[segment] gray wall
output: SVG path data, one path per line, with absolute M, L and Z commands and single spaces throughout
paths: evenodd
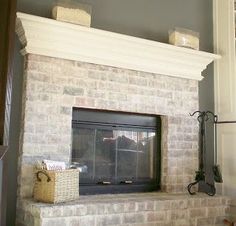
M 16 179 L 17 175 L 17 162 L 19 146 L 20 127 L 21 111 L 21 105 L 22 99 L 21 95 L 22 91 L 22 85 L 23 63 L 23 59 L 20 55 L 19 51 L 20 47 L 20 44 L 17 37 L 15 37 L 14 65 L 13 77 L 12 86 L 13 87 L 12 92 L 12 100 L 10 120 L 9 143 L 9 149 L 7 157 L 8 159 L 8 183 L 7 206 L 7 226 L 14 226 L 15 220 L 16 195 L 17 183 Z
M 168 30 L 177 26 L 192 29 L 200 32 L 201 38 L 201 50 L 212 51 L 212 0 L 133 0 L 78 0 L 78 2 L 86 3 L 92 5 L 92 27 L 140 37 L 155 40 L 162 42 L 168 42 Z M 18 0 L 18 11 L 24 12 L 46 17 L 50 17 L 51 13 L 51 8 L 55 1 L 53 0 L 42 0 L 38 1 L 28 0 Z
M 86 0 L 80 0 L 79 2 L 90 4 L 92 5 L 92 27 L 111 31 L 163 42 L 168 42 L 168 30 L 177 27 L 182 27 L 194 30 L 200 32 L 200 49 L 212 52 L 213 46 L 213 41 L 212 4 L 212 0 Z M 214 110 L 213 93 L 214 95 L 213 78 L 213 68 L 211 65 L 204 73 L 207 77 L 199 83 L 200 105 L 200 109 L 205 110 Z M 32 0 L 18 0 L 18 11 L 50 18 L 51 12 L 51 8 L 55 0 L 42 0 L 38 1 Z M 14 76 L 16 81 L 13 85 L 13 89 L 18 99 L 12 106 L 13 115 L 19 114 L 20 107 L 18 103 L 21 91 L 22 73 L 19 63 L 22 63 L 22 58 L 17 56 Z M 19 135 L 19 120 L 10 127 L 14 131 L 14 139 L 11 140 L 14 147 L 14 156 L 17 153 L 15 148 L 17 148 Z M 14 198 L 11 198 L 11 203 L 9 203 L 8 214 L 12 216 L 9 220 L 8 226 L 14 225 Z M 210 141 L 208 144 L 209 151 L 207 160 L 210 166 L 212 163 L 212 135 L 209 135 Z M 11 180 L 15 180 L 16 176 L 16 170 L 11 170 Z M 12 187 L 9 192 L 13 197 L 16 190 Z M 16 158 L 12 155 L 12 164 L 16 165 Z M 19 45 L 15 51 L 19 51 Z M 210 127 L 209 132 L 213 131 Z

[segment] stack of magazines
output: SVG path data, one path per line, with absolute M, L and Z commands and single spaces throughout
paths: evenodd
M 64 170 L 66 169 L 66 165 L 65 162 L 57 161 L 48 160 L 44 160 L 41 162 L 37 162 L 36 167 L 39 170 Z

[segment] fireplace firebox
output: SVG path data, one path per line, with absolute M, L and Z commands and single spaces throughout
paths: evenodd
M 72 165 L 80 170 L 80 194 L 118 193 L 133 192 L 140 192 L 158 190 L 160 185 L 160 154 L 161 120 L 160 116 L 145 115 L 115 112 L 73 108 L 72 127 Z

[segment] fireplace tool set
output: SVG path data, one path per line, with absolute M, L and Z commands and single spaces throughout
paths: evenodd
M 195 181 L 187 186 L 188 192 L 192 195 L 196 194 L 197 193 L 191 190 L 194 185 L 201 184 L 205 191 L 204 192 L 210 196 L 214 196 L 216 193 L 215 185 L 207 182 L 206 177 L 205 171 L 206 167 L 205 165 L 206 161 L 206 122 L 211 120 L 214 124 L 214 164 L 213 169 L 212 167 L 214 177 L 214 181 L 218 183 L 222 183 L 223 182 L 221 173 L 219 165 L 217 165 L 217 144 L 216 140 L 217 136 L 217 129 L 216 125 L 217 121 L 217 115 L 215 115 L 210 111 L 195 111 L 194 113 L 190 114 L 190 116 L 194 116 L 198 114 L 197 119 L 200 125 L 199 132 L 199 167 L 198 171 L 196 171 Z

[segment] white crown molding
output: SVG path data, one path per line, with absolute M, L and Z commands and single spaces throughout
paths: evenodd
M 23 55 L 28 54 L 36 54 L 65 59 L 92 63 L 117 67 L 166 75 L 197 80 L 202 80 L 201 72 L 213 61 L 220 58 L 219 55 L 178 47 L 171 45 L 121 34 L 101 30 L 58 21 L 50 19 L 17 12 L 16 32 L 23 47 L 21 52 Z

